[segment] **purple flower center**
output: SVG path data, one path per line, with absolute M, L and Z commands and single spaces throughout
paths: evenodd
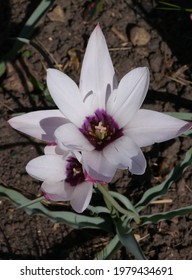
M 123 129 L 118 127 L 118 125 L 115 121 L 112 116 L 108 115 L 105 110 L 101 109 L 97 109 L 93 115 L 86 117 L 86 118 L 80 130 L 83 134 L 88 140 L 95 148 L 96 150 L 100 151 L 109 144 L 123 135 Z
M 76 185 L 80 184 L 85 181 L 85 177 L 83 171 L 81 163 L 75 158 L 74 157 L 70 157 L 67 159 L 66 170 L 66 174 L 67 176 L 65 180 L 67 182 L 72 186 L 76 186 Z

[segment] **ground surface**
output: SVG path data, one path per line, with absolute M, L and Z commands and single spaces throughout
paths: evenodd
M 100 22 L 107 41 L 115 68 L 119 79 L 131 69 L 140 66 L 148 66 L 151 76 L 149 93 L 142 107 L 164 112 L 171 111 L 191 112 L 192 104 L 191 66 L 192 32 L 192 23 L 186 13 L 160 11 L 156 9 L 156 1 L 149 0 L 135 1 L 113 1 L 106 0 L 99 12 L 90 16 L 87 9 L 88 2 L 82 1 L 68 1 L 58 0 L 50 13 L 43 17 L 33 35 L 33 40 L 42 46 L 65 72 L 78 83 L 82 59 L 87 40 L 96 23 Z M 39 194 L 40 184 L 28 176 L 25 171 L 25 166 L 28 161 L 42 153 L 43 145 L 32 139 L 18 133 L 9 127 L 6 122 L 14 113 L 31 111 L 52 107 L 51 103 L 39 90 L 36 84 L 30 80 L 32 76 L 45 85 L 46 69 L 47 65 L 38 52 L 28 46 L 23 48 L 18 58 L 7 62 L 7 71 L 1 79 L 0 94 L 0 184 L 8 187 L 17 189 L 29 198 L 33 198 Z M 16 210 L 8 200 L 0 198 L 0 259 L 92 259 L 95 253 L 103 248 L 113 236 L 96 230 L 74 230 L 65 225 L 54 224 L 45 218 L 37 216 L 29 216 L 22 210 Z M 179 138 L 174 140 L 147 148 L 145 152 L 149 167 L 143 176 L 133 176 L 127 172 L 118 173 L 114 179 L 112 187 L 129 197 L 132 201 L 136 201 L 144 189 L 163 181 L 171 169 L 184 158 L 185 153 L 191 144 L 189 139 Z M 148 259 L 192 259 L 192 215 L 140 229 L 137 233 L 142 239 L 140 244 Z M 0 3 L 1 38 L 0 39 L 1 55 L 8 51 L 12 44 L 6 38 L 17 36 L 27 18 L 35 8 L 39 1 L 21 0 L 7 0 Z M 174 184 L 165 198 L 171 199 L 170 204 L 151 205 L 147 210 L 149 214 L 192 204 L 192 169 L 189 168 L 178 182 Z M 131 257 L 122 249 L 114 258 L 126 259 Z M 24 50 L 30 50 L 31 54 L 28 58 L 23 56 Z M 141 27 L 140 32 L 135 35 L 134 26 Z

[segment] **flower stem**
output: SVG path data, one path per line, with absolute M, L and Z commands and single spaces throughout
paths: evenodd
M 28 202 L 24 204 L 17 207 L 17 209 L 20 209 L 25 208 L 33 204 L 40 202 L 44 199 L 44 196 L 41 196 L 33 200 L 31 200 Z
M 104 197 L 108 202 L 108 203 L 106 203 L 108 207 L 110 206 L 108 205 L 110 202 L 111 206 L 112 206 L 119 212 L 134 219 L 137 224 L 141 223 L 140 222 L 140 220 L 139 216 L 138 216 L 134 213 L 125 209 L 119 205 L 115 199 L 110 195 L 106 188 L 107 188 L 107 185 L 105 185 L 97 184 L 97 186 L 99 190 L 103 195 Z M 112 207 L 109 208 L 111 210 Z

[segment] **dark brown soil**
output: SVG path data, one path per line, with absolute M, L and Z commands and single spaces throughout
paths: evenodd
M 143 107 L 164 112 L 170 111 L 191 112 L 192 102 L 191 66 L 192 62 L 191 52 L 192 46 L 192 24 L 187 13 L 183 12 L 163 11 L 156 9 L 156 1 L 151 0 L 133 1 L 135 0 L 104 1 L 102 9 L 91 16 L 88 12 L 89 2 L 72 0 L 67 1 L 58 0 L 51 11 L 40 21 L 32 37 L 68 75 L 78 83 L 82 59 L 87 40 L 97 22 L 100 22 L 108 44 L 113 62 L 119 79 L 131 69 L 140 66 L 148 66 L 151 74 L 150 88 Z M 32 75 L 45 86 L 46 69 L 47 65 L 42 56 L 30 46 L 24 46 L 17 58 L 7 62 L 7 70 L 1 79 L 0 94 L 0 126 L 1 130 L 0 141 L 0 184 L 4 186 L 18 190 L 29 198 L 34 198 L 39 194 L 40 184 L 26 174 L 25 167 L 28 161 L 42 153 L 43 144 L 39 143 L 35 140 L 20 134 L 9 127 L 6 122 L 14 113 L 34 111 L 40 109 L 53 108 L 53 104 L 42 93 L 31 79 Z M 44 217 L 27 215 L 24 210 L 17 210 L 8 200 L 0 198 L 0 259 L 92 259 L 95 253 L 103 248 L 113 236 L 96 230 L 74 230 L 68 226 L 61 224 L 54 224 Z M 189 138 L 180 138 L 146 148 L 145 153 L 148 163 L 148 168 L 144 176 L 133 176 L 127 172 L 117 172 L 111 187 L 128 196 L 132 201 L 136 201 L 146 189 L 163 181 L 174 166 L 182 160 L 191 144 Z M 144 227 L 135 232 L 142 238 L 140 244 L 148 259 L 192 259 L 192 214 L 170 221 Z M 18 35 L 25 21 L 40 1 L 20 0 L 8 0 L 0 2 L 0 15 L 1 33 L 0 38 L 1 56 L 8 52 L 13 44 L 7 39 Z M 154 204 L 147 208 L 147 213 L 155 213 L 192 204 L 192 168 L 189 168 L 178 182 L 172 186 L 165 198 L 172 199 L 171 203 Z M 132 257 L 122 248 L 113 258 L 127 259 Z M 134 31 L 135 26 L 142 28 L 139 34 L 139 39 L 135 38 Z M 24 57 L 25 50 L 30 50 L 31 56 Z M 174 1 L 180 3 L 188 1 Z M 57 15 L 61 9 L 63 13 Z

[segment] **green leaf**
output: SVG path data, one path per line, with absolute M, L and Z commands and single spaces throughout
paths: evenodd
M 179 216 L 183 216 L 187 214 L 191 214 L 192 212 L 192 206 L 188 206 L 181 208 L 177 209 L 162 213 L 158 213 L 150 215 L 145 215 L 141 216 L 141 225 L 150 224 L 148 223 L 153 223 L 153 224 L 157 223 L 161 221 L 168 220 L 170 220 L 174 218 Z
M 192 121 L 192 113 L 178 112 L 167 112 L 165 113 L 171 116 L 175 117 L 179 119 L 188 121 Z
M 29 207 L 29 206 L 42 201 L 45 200 L 44 196 L 39 196 L 41 197 L 37 197 L 37 198 L 32 200 L 28 200 L 26 203 L 22 204 L 21 205 L 17 207 L 17 209 L 21 209 Z
M 180 6 L 170 3 L 163 1 L 157 1 L 161 4 L 165 4 L 163 5 L 168 6 L 176 8 L 180 8 Z
M 101 206 L 93 206 L 89 205 L 87 209 L 91 212 L 92 215 L 97 215 L 102 213 L 109 214 L 110 214 L 110 212 L 108 208 Z
M 156 199 L 167 193 L 168 189 L 170 188 L 172 184 L 178 180 L 186 169 L 188 167 L 192 164 L 192 148 L 190 148 L 187 152 L 185 157 L 184 159 L 179 165 L 172 169 L 172 170 L 166 180 L 160 184 L 147 190 L 143 195 L 141 199 L 135 206 L 138 212 L 139 212 L 147 206 L 151 201 Z
M 165 7 L 157 7 L 157 9 L 166 10 L 177 11 L 181 11 L 192 12 L 192 9 L 190 8 L 184 8 L 178 5 L 177 5 L 163 1 L 159 1 L 159 3 L 165 5 Z
M 47 63 L 50 68 L 54 68 L 54 66 L 51 60 L 50 59 L 48 54 L 36 43 L 28 39 L 20 37 L 16 37 L 15 39 L 14 37 L 14 40 L 30 45 L 36 50 L 40 53 Z
M 111 216 L 116 215 L 114 216 L 118 215 L 117 212 L 118 212 L 127 216 L 130 218 L 133 218 L 139 225 L 140 221 L 139 216 L 137 212 L 135 213 L 129 210 L 125 209 L 120 205 L 118 203 L 113 197 L 108 190 L 108 186 L 106 185 L 102 185 L 98 183 L 97 185 L 97 189 L 103 194 L 103 197 L 105 201 L 107 206 L 111 212 L 115 213 Z
M 33 12 L 26 22 L 24 26 L 19 35 L 21 37 L 29 38 L 34 30 L 34 28 L 41 19 L 45 13 L 49 10 L 56 0 L 42 0 L 35 10 Z
M 44 85 L 37 80 L 34 76 L 30 74 L 30 79 L 35 89 L 36 89 L 42 92 L 44 91 Z
M 122 245 L 122 244 L 119 239 L 118 235 L 116 234 L 110 241 L 101 251 L 97 253 L 94 259 L 97 260 L 110 260 L 119 249 L 121 249 Z
M 185 137 L 192 137 L 192 130 L 190 130 L 186 132 L 183 134 Z
M 32 52 L 28 50 L 25 50 L 21 53 L 22 57 L 27 58 L 31 57 L 32 56 Z
M 101 217 L 91 217 L 67 211 L 51 211 L 44 206 L 39 202 L 34 204 L 33 204 L 24 209 L 29 215 L 39 215 L 44 216 L 48 218 L 55 223 L 55 222 L 60 223 L 64 223 L 69 225 L 77 229 L 89 228 L 93 228 L 111 232 L 112 230 L 112 224 L 111 220 L 109 216 Z M 17 205 L 24 205 L 30 203 L 30 200 L 17 191 L 10 189 L 4 187 L 0 185 L 0 195 L 1 195 L 7 198 Z
M 0 77 L 4 74 L 6 70 L 6 66 L 4 61 L 0 61 Z
M 33 12 L 26 22 L 18 36 L 19 37 L 28 39 L 31 38 L 33 32 L 37 24 L 41 19 L 45 13 L 49 10 L 56 0 L 42 0 L 35 10 Z M 17 53 L 19 49 L 23 46 L 23 42 L 19 41 L 21 42 L 16 42 L 10 52 L 7 53 L 4 57 L 5 61 L 7 59 L 13 59 Z
M 134 235 L 132 231 L 127 224 L 126 224 L 120 219 L 116 219 L 115 222 L 117 234 L 119 239 L 123 246 L 125 246 L 128 251 L 137 259 L 140 260 L 146 260 L 146 258 L 143 252 L 134 236 Z
M 101 11 L 102 11 L 104 2 L 104 0 L 97 0 L 93 1 L 87 2 L 88 4 L 86 6 L 85 10 L 83 12 L 83 19 L 85 20 L 89 20 L 97 13 Z
M 137 211 L 128 198 L 121 194 L 117 192 L 110 191 L 108 192 L 112 195 L 111 196 L 119 200 L 126 208 L 128 210 L 135 214 L 139 218 L 138 212 Z M 132 213 L 131 216 L 132 218 Z
M 170 115 L 171 116 L 175 117 L 182 120 L 189 121 L 189 122 L 192 121 L 192 113 L 178 112 L 167 112 L 166 114 Z M 182 134 L 183 136 L 192 137 L 192 130 L 190 130 Z

